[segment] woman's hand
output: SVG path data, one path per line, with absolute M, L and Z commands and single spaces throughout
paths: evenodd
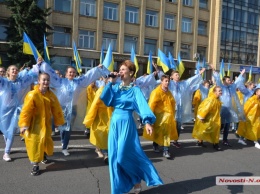
M 147 135 L 148 133 L 151 137 L 153 131 L 153 127 L 148 123 L 147 122 L 145 129 L 146 128 Z

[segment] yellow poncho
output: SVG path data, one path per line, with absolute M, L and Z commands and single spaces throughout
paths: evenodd
M 241 91 L 237 91 L 237 93 L 239 100 L 240 104 L 243 105 L 244 103 L 244 95 Z
M 221 122 L 220 115 L 221 106 L 221 102 L 213 93 L 201 103 L 198 108 L 198 112 L 196 117 L 196 121 L 193 130 L 192 137 L 196 139 L 203 140 L 215 144 L 219 142 L 219 138 Z M 200 118 L 204 118 L 204 123 L 197 117 L 198 115 Z
M 200 90 L 197 90 L 194 95 L 192 105 L 193 103 L 194 109 L 194 118 L 196 118 L 199 105 L 200 104 L 202 99 Z
M 87 88 L 86 90 L 87 96 L 87 105 L 86 114 L 87 114 L 90 108 L 95 96 L 96 92 L 98 88 L 95 86 L 93 87 L 91 83 Z
M 29 92 L 28 93 L 25 98 L 23 108 L 22 108 L 18 124 L 20 128 L 29 127 L 24 134 L 26 148 L 29 159 L 32 162 L 39 162 L 43 160 L 44 152 L 48 155 L 52 155 L 54 147 L 53 148 L 53 143 L 51 135 L 52 129 L 52 118 L 53 116 L 55 126 L 59 126 L 64 124 L 65 122 L 62 110 L 58 100 L 54 93 L 48 90 L 45 94 L 40 93 L 39 86 L 36 86 L 34 90 Z
M 149 103 L 148 103 L 151 109 L 155 115 L 156 116 L 156 120 L 153 126 L 153 132 L 151 136 L 150 135 L 146 133 L 146 129 L 144 127 L 143 137 L 149 140 L 153 141 L 162 146 L 170 146 L 170 140 L 177 140 L 178 136 L 176 127 L 175 114 L 175 100 L 173 96 L 170 91 L 165 92 L 162 89 L 160 84 L 156 89 L 153 90 L 150 96 Z
M 100 96 L 104 88 L 105 87 L 100 87 L 97 91 L 95 97 L 87 114 L 83 122 L 84 125 L 91 130 L 90 135 L 90 143 L 101 149 L 107 149 L 108 147 L 108 131 L 111 117 L 113 109 L 112 107 L 107 107 L 100 98 Z
M 256 141 L 260 139 L 260 101 L 256 95 L 251 96 L 246 102 L 244 106 L 244 110 L 246 117 L 246 121 L 240 121 L 239 124 L 237 132 L 237 134 L 247 139 L 252 141 Z

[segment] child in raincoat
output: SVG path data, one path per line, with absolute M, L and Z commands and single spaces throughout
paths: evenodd
M 43 154 L 52 155 L 54 150 L 53 142 L 51 137 L 52 129 L 52 116 L 54 121 L 55 126 L 59 126 L 64 124 L 65 122 L 63 114 L 61 107 L 57 98 L 53 92 L 49 90 L 50 77 L 47 73 L 43 73 L 39 75 L 38 81 L 39 85 L 35 86 L 34 90 L 30 91 L 26 96 L 24 101 L 24 105 L 21 111 L 18 126 L 19 124 L 21 134 L 24 136 L 26 148 L 29 159 L 33 165 L 33 168 L 30 175 L 39 175 L 40 173 L 38 163 L 46 159 Z
M 156 117 L 156 121 L 153 126 L 154 130 L 154 131 L 151 135 L 146 132 L 146 128 L 145 130 L 144 128 L 143 137 L 154 142 L 153 143 L 154 152 L 159 152 L 158 145 L 163 146 L 164 146 L 163 155 L 165 157 L 169 159 L 171 158 L 169 151 L 170 144 L 170 140 L 178 140 L 178 135 L 176 127 L 175 114 L 175 108 L 176 104 L 173 96 L 169 90 L 168 89 L 170 79 L 168 75 L 163 75 L 161 78 L 161 83 L 157 88 L 153 90 L 150 96 L 149 103 L 148 103 L 151 109 L 155 115 Z
M 219 139 L 221 123 L 220 114 L 221 106 L 221 102 L 218 98 L 222 95 L 222 91 L 221 87 L 217 86 L 213 89 L 213 94 L 211 95 L 207 98 L 199 105 L 195 123 L 192 135 L 193 138 L 200 140 L 199 144 L 203 145 L 203 141 L 205 141 L 209 142 L 213 144 L 213 148 L 217 150 L 218 151 L 222 150 L 221 149 L 218 144 L 219 144 Z
M 253 96 L 249 98 L 246 102 L 244 106 L 244 110 L 246 117 L 246 121 L 240 121 L 239 124 L 237 132 L 237 134 L 249 140 L 254 141 L 255 145 L 256 148 L 260 149 L 260 145 L 258 141 L 260 138 L 260 87 L 257 87 Z

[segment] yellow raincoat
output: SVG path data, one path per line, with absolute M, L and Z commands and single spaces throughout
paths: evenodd
M 150 96 L 149 103 L 148 103 L 151 109 L 155 115 L 156 116 L 156 120 L 153 126 L 153 132 L 151 136 L 147 133 L 145 128 L 144 127 L 143 137 L 156 143 L 161 146 L 165 146 L 169 147 L 170 145 L 170 140 L 178 140 L 178 136 L 176 127 L 175 114 L 175 105 L 176 103 L 174 98 L 170 91 L 166 92 L 162 90 L 161 85 L 158 86 L 153 90 Z
M 25 98 L 23 108 L 22 108 L 18 124 L 20 128 L 29 127 L 24 134 L 26 148 L 29 159 L 32 162 L 39 162 L 43 160 L 44 152 L 48 155 L 52 155 L 54 147 L 51 135 L 52 129 L 52 118 L 53 116 L 55 126 L 59 126 L 64 124 L 65 122 L 62 110 L 58 100 L 54 93 L 50 90 L 43 94 L 39 91 L 39 86 L 35 86 L 35 90 L 28 92 Z
M 221 123 L 220 114 L 221 106 L 221 102 L 213 93 L 207 98 L 199 105 L 195 123 L 193 130 L 192 137 L 196 139 L 203 140 L 211 143 L 216 144 L 219 142 L 220 129 Z M 197 117 L 204 118 L 204 122 L 200 122 L 202 121 Z
M 87 114 L 83 122 L 84 125 L 91 130 L 90 135 L 90 143 L 101 149 L 108 149 L 108 133 L 109 129 L 110 119 L 112 115 L 113 109 L 112 107 L 107 107 L 104 103 L 100 98 L 100 96 L 104 88 L 104 85 L 97 90 L 95 97 Z
M 91 83 L 87 88 L 86 92 L 87 94 L 87 105 L 86 114 L 87 114 L 90 108 L 95 96 L 96 92 L 98 88 L 95 86 L 93 87 Z
M 198 89 L 195 93 L 193 98 L 193 102 L 192 103 L 194 107 L 194 118 L 196 118 L 199 105 L 201 102 L 202 98 L 200 90 Z
M 237 93 L 239 100 L 240 103 L 243 107 L 244 101 L 244 95 L 241 91 L 237 91 Z
M 251 96 L 246 102 L 244 106 L 244 110 L 246 117 L 246 121 L 240 121 L 239 124 L 237 132 L 237 134 L 249 140 L 254 141 L 258 141 L 260 138 L 260 101 L 256 95 Z

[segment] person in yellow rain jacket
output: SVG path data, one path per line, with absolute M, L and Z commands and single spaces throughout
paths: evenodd
M 204 140 L 209 142 L 213 144 L 213 148 L 219 151 L 222 149 L 218 146 L 219 140 L 220 131 L 221 123 L 220 114 L 221 106 L 221 102 L 219 98 L 222 94 L 222 90 L 220 86 L 215 86 L 214 90 L 213 88 L 213 93 L 207 98 L 199 105 L 195 123 L 192 134 L 192 137 L 199 140 L 198 145 L 202 146 Z
M 254 93 L 254 95 L 247 100 L 244 106 L 244 110 L 246 117 L 246 121 L 240 121 L 238 127 L 238 129 L 236 133 L 241 136 L 244 137 L 249 140 L 254 141 L 255 145 L 256 148 L 260 149 L 260 145 L 258 141 L 260 138 L 260 87 L 257 87 Z
M 98 89 L 95 83 L 96 82 L 92 82 L 87 88 L 86 90 L 87 100 L 87 105 L 86 114 L 87 114 L 90 108 L 95 96 L 96 92 Z M 87 136 L 88 139 L 90 135 L 90 129 L 88 128 L 86 128 L 85 132 L 84 130 L 84 135 Z
M 201 102 L 206 98 L 208 97 L 209 89 L 209 85 L 210 85 L 209 81 L 205 80 L 204 80 L 202 85 L 199 86 L 198 91 L 197 89 L 194 95 L 192 105 L 193 103 L 194 109 L 194 118 L 196 118 L 198 107 Z
M 157 88 L 153 90 L 150 96 L 149 103 L 148 103 L 151 109 L 155 115 L 156 117 L 156 121 L 153 126 L 154 130 L 151 136 L 146 131 L 144 128 L 143 137 L 149 140 L 153 141 L 153 146 L 154 152 L 159 152 L 159 147 L 157 146 L 164 146 L 164 150 L 163 155 L 164 157 L 169 159 L 172 158 L 169 152 L 170 142 L 170 140 L 178 140 L 178 135 L 176 126 L 175 115 L 175 109 L 176 103 L 174 98 L 170 91 L 168 89 L 170 79 L 168 75 L 163 75 L 161 78 L 161 83 Z
M 42 163 L 46 163 L 47 161 L 45 154 L 52 155 L 54 147 L 51 135 L 52 131 L 52 118 L 53 116 L 55 126 L 59 126 L 64 124 L 65 122 L 63 114 L 62 109 L 57 98 L 53 92 L 49 90 L 50 77 L 47 73 L 43 73 L 39 75 L 38 81 L 39 85 L 35 86 L 34 90 L 30 91 L 26 96 L 24 101 L 24 105 L 21 112 L 18 124 L 20 129 L 21 135 L 24 136 L 27 153 L 29 159 L 33 165 L 33 168 L 30 175 L 39 175 L 40 173 L 38 164 L 42 161 Z
M 104 103 L 100 98 L 100 96 L 104 88 L 104 85 L 97 90 L 95 97 L 88 112 L 85 117 L 84 121 L 83 122 L 84 125 L 91 130 L 90 135 L 90 143 L 91 143 L 96 146 L 96 152 L 100 158 L 103 155 L 105 163 L 109 162 L 108 161 L 108 131 L 110 123 L 110 119 L 112 114 L 113 108 L 111 107 L 107 107 Z M 100 149 L 102 153 L 100 155 Z

